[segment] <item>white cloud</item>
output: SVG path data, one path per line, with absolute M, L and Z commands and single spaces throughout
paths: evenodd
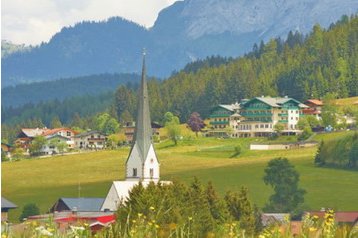
M 1 25 L 2 31 L 2 39 L 10 40 L 15 43 L 36 44 L 43 42 L 47 42 L 55 33 L 60 31 L 62 27 L 71 25 L 84 20 L 104 20 L 112 16 L 120 16 L 138 23 L 147 27 L 152 26 L 160 10 L 172 4 L 176 0 L 74 0 L 1 0 L 2 21 Z

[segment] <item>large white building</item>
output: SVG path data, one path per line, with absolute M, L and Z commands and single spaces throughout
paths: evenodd
M 125 181 L 114 181 L 106 197 L 101 209 L 103 211 L 109 210 L 110 211 L 115 211 L 120 203 L 121 202 L 126 200 L 131 189 L 141 182 L 144 187 L 151 183 L 151 182 L 158 183 L 160 178 L 160 165 L 153 146 L 152 139 L 152 131 L 149 107 L 149 102 L 146 78 L 145 57 L 143 54 L 143 63 L 141 85 L 138 97 L 138 110 L 135 133 L 132 147 L 125 166 Z M 161 183 L 171 183 L 167 181 L 161 181 Z

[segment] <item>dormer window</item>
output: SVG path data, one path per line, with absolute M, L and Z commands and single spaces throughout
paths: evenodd
M 133 177 L 137 177 L 137 168 L 133 168 Z

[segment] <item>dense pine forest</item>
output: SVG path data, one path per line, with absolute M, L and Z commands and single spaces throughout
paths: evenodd
M 322 98 L 328 94 L 341 98 L 358 95 L 358 16 L 350 17 L 345 16 L 325 30 L 317 24 L 308 36 L 290 32 L 286 40 L 278 39 L 273 39 L 265 44 L 254 45 L 252 52 L 242 57 L 236 59 L 216 57 L 211 57 L 201 61 L 189 64 L 180 72 L 176 72 L 166 80 L 151 79 L 148 83 L 152 119 L 160 122 L 165 112 L 171 111 L 179 117 L 181 121 L 186 121 L 188 117 L 193 111 L 198 111 L 204 119 L 209 113 L 211 107 L 220 103 L 232 103 L 241 99 L 264 95 L 269 96 L 287 96 L 302 100 L 310 98 Z M 10 124 L 24 125 L 28 122 L 39 121 L 48 126 L 53 118 L 58 117 L 65 125 L 74 125 L 73 121 L 75 117 L 90 117 L 101 111 L 106 111 L 120 120 L 133 118 L 136 106 L 136 84 L 120 85 L 115 93 L 102 94 L 98 96 L 87 96 L 68 99 L 62 102 L 56 101 L 25 105 L 17 108 L 2 108 L 3 123 Z M 147 61 L 147 66 L 152 62 Z
M 211 107 L 220 103 L 231 103 L 244 99 L 262 95 L 269 96 L 287 96 L 302 100 L 310 98 L 323 98 L 327 93 L 334 94 L 338 97 L 358 96 L 358 17 L 348 17 L 344 16 L 341 20 L 331 26 L 326 31 L 317 24 L 309 35 L 303 36 L 298 33 L 290 33 L 285 41 L 278 39 L 273 39 L 265 44 L 255 45 L 253 51 L 245 56 L 216 67 L 203 67 L 199 69 L 179 72 L 163 82 L 152 80 L 149 85 L 151 112 L 154 120 L 159 120 L 166 111 L 171 111 L 177 114 L 183 122 L 192 112 L 197 110 L 203 117 L 207 116 Z M 134 115 L 135 103 L 135 90 L 122 86 L 116 92 L 115 107 L 119 118 L 126 110 Z

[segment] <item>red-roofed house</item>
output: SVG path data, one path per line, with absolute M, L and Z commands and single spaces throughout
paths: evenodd
M 358 211 L 351 211 L 345 212 L 341 211 L 337 211 L 336 213 L 335 211 L 335 221 L 339 223 L 341 223 L 354 224 L 358 222 Z M 325 212 L 326 211 L 310 211 L 312 212 L 307 212 L 312 216 L 317 216 L 320 218 L 324 218 Z
M 309 107 L 304 109 L 303 110 L 303 114 L 306 115 L 312 115 L 316 117 L 319 121 L 321 118 L 321 114 L 323 105 L 324 105 L 322 101 L 317 99 L 310 99 L 306 101 L 303 103 Z

